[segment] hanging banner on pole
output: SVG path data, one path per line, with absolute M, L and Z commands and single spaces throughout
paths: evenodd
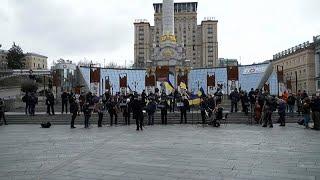
M 208 73 L 207 76 L 207 86 L 210 87 L 215 87 L 216 86 L 215 79 L 215 73 Z
M 98 95 L 96 96 L 100 96 L 99 92 L 100 78 L 100 68 L 92 68 L 91 66 L 90 71 L 90 90 L 92 93 Z
M 287 83 L 287 89 L 291 91 L 292 91 L 292 81 L 291 80 L 287 80 L 286 85 Z
M 169 73 L 169 66 L 158 66 L 156 69 L 156 77 L 157 81 L 162 81 L 160 82 L 168 81 Z
M 217 91 L 215 79 L 215 75 L 214 71 L 213 73 L 209 73 L 208 71 L 207 76 L 207 94 L 213 94 Z
M 284 83 L 284 77 L 283 66 L 280 70 L 279 67 L 277 67 L 277 77 L 278 83 Z
M 238 81 L 239 79 L 239 75 L 238 66 L 228 66 L 227 68 L 227 72 L 228 80 L 231 81 Z

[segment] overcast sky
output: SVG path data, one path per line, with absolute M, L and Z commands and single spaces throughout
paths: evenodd
M 48 56 L 50 62 L 62 58 L 76 61 L 88 59 L 103 63 L 105 58 L 106 63 L 113 61 L 122 65 L 132 63 L 134 55 L 133 50 L 134 31 L 133 24 L 135 19 L 147 19 L 153 26 L 153 3 L 162 1 L 160 0 L 41 0 L 0 0 L 0 43 L 3 49 L 9 49 L 13 41 L 20 45 L 25 52 L 33 52 Z M 249 64 L 255 62 L 260 62 L 272 58 L 273 54 L 291 47 L 308 40 L 312 42 L 312 37 L 320 34 L 320 0 L 315 0 L 198 0 L 198 25 L 206 17 L 214 17 L 219 21 L 218 26 L 219 57 L 241 59 L 241 64 Z

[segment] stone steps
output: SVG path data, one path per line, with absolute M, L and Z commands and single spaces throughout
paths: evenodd
M 71 114 L 64 115 L 58 114 L 54 116 L 49 116 L 44 114 L 40 114 L 35 116 L 27 116 L 22 114 L 20 115 L 6 115 L 7 122 L 10 124 L 41 124 L 39 123 L 50 121 L 52 124 L 61 125 L 69 124 L 71 119 Z M 229 115 L 227 123 L 234 124 L 246 124 L 250 122 L 250 116 L 247 116 L 242 113 L 234 113 Z M 180 124 L 180 113 L 168 113 L 168 124 Z M 188 123 L 201 123 L 201 116 L 198 112 L 193 114 L 189 113 L 187 116 Z M 286 121 L 289 123 L 294 123 L 303 117 L 293 116 L 295 117 L 286 117 Z M 91 124 L 97 124 L 98 117 L 97 114 L 93 114 L 90 119 Z M 82 114 L 76 118 L 75 124 L 83 124 L 84 118 Z M 161 124 L 161 118 L 160 113 L 155 113 L 155 124 Z M 109 124 L 109 114 L 105 114 L 103 120 L 103 124 Z M 118 124 L 124 124 L 124 119 L 120 113 L 118 119 Z M 275 123 L 279 116 L 275 113 L 272 118 Z M 147 118 L 145 115 L 144 121 L 145 125 L 147 122 Z M 131 117 L 131 124 L 135 124 L 135 119 L 134 121 Z M 221 122 L 224 123 L 226 122 Z

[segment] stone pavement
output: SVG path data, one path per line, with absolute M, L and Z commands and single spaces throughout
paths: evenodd
M 133 125 L 129 127 L 124 126 L 83 129 L 82 126 L 72 130 L 67 126 L 54 126 L 49 129 L 42 129 L 37 125 L 12 125 L 0 127 L 0 179 L 44 179 L 48 180 L 55 179 L 109 179 L 155 179 L 159 180 L 170 179 L 210 179 L 214 180 L 227 179 L 297 179 L 301 180 L 308 179 L 320 179 L 320 132 L 305 129 L 295 124 L 289 124 L 285 127 L 276 126 L 272 129 L 253 126 L 232 124 L 220 128 L 204 127 L 200 125 L 177 125 L 146 127 L 143 132 L 136 132 Z

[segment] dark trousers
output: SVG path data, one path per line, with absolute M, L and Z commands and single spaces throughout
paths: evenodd
M 154 113 L 149 113 L 148 116 L 148 125 L 154 125 Z
M 314 124 L 314 129 L 320 130 L 320 112 L 316 111 L 313 111 L 312 113 L 312 117 Z
M 84 122 L 85 128 L 88 128 L 89 127 L 89 123 L 90 115 L 85 115 L 85 121 Z
M 279 113 L 279 119 L 280 125 L 285 125 L 285 113 Z
M 184 123 L 183 122 L 183 118 L 185 120 L 185 124 L 187 124 L 187 110 L 181 110 L 181 115 L 180 124 Z
M 7 124 L 7 122 L 5 117 L 5 113 L 4 112 L 0 112 L 0 123 L 2 118 L 4 123 L 6 126 Z
M 161 123 L 166 125 L 167 123 L 167 111 L 161 111 Z
M 174 112 L 175 110 L 175 100 L 174 100 L 170 102 L 170 112 Z
M 25 115 L 30 114 L 30 105 L 26 103 L 25 110 L 25 114 L 27 114 Z
M 68 112 L 67 108 L 67 104 L 69 103 L 66 102 L 62 102 L 62 111 L 61 111 L 63 115 L 64 112 L 64 108 L 66 113 Z
M 125 125 L 130 125 L 130 113 L 128 113 L 124 115 Z
M 136 121 L 137 129 L 135 130 L 140 130 L 138 129 L 143 130 L 142 128 L 143 124 L 143 116 L 138 116 L 136 117 Z
M 238 110 L 238 106 L 237 108 L 238 104 L 237 102 L 232 102 L 231 105 L 231 114 L 235 108 L 235 112 L 239 111 Z
M 115 121 L 114 122 L 115 125 L 117 125 L 117 121 L 118 117 L 117 113 L 114 111 L 109 111 L 110 117 L 110 126 L 114 125 L 113 124 L 113 116 Z
M 102 127 L 103 113 L 98 113 L 99 118 L 98 119 L 98 127 Z
M 50 110 L 53 116 L 55 114 L 54 111 L 54 105 L 52 104 L 49 105 L 47 105 L 47 114 L 51 115 L 50 114 Z
M 271 128 L 273 126 L 272 117 L 271 119 L 272 115 L 272 112 L 265 112 L 263 126 L 265 126 L 269 125 Z
M 35 104 L 31 104 L 29 105 L 30 111 L 29 109 L 29 114 L 34 116 L 35 114 Z
M 74 112 L 72 115 L 71 123 L 71 127 L 74 127 L 74 123 L 77 116 L 77 112 Z
M 201 111 L 202 124 L 205 124 L 206 122 L 206 115 L 205 111 Z

